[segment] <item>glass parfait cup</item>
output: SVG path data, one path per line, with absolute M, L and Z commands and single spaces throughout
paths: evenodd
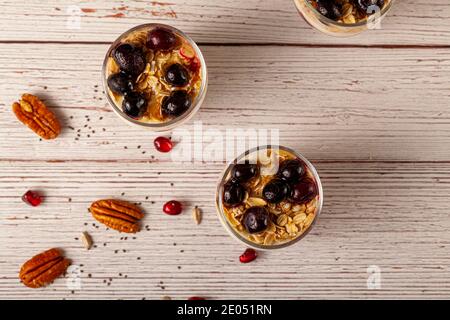
M 370 29 L 375 29 L 379 28 L 381 22 L 388 12 L 392 7 L 395 0 L 386 0 L 387 2 L 381 11 L 375 13 L 364 20 L 354 23 L 343 23 L 335 21 L 326 17 L 316 10 L 308 0 L 294 0 L 296 6 L 299 12 L 308 24 L 309 24 L 316 29 L 326 34 L 338 37 L 343 37 L 356 35 Z
M 250 149 L 240 155 L 226 166 L 222 173 L 216 189 L 216 207 L 219 219 L 226 230 L 234 239 L 247 246 L 259 250 L 269 250 L 285 248 L 298 242 L 308 234 L 315 224 L 321 212 L 323 204 L 323 190 L 319 175 L 313 165 L 301 154 L 289 148 L 283 146 L 267 145 Z M 267 244 L 265 240 L 261 241 L 255 241 L 252 235 L 238 226 L 237 221 L 230 215 L 230 211 L 237 209 L 241 210 L 239 206 L 235 208 L 228 208 L 224 203 L 224 186 L 232 180 L 232 172 L 234 165 L 249 161 L 252 163 L 265 164 L 260 170 L 262 176 L 262 170 L 266 170 L 267 159 L 275 159 L 274 154 L 285 155 L 290 155 L 281 161 L 298 159 L 305 166 L 307 173 L 306 179 L 312 179 L 315 183 L 317 193 L 314 199 L 310 201 L 315 203 L 313 210 L 307 214 L 308 224 L 294 236 Z M 277 231 L 279 227 L 277 223 L 284 219 L 281 215 L 293 214 L 294 220 L 296 216 L 304 214 L 303 210 L 295 211 L 295 204 L 291 205 L 292 212 L 288 213 L 284 210 L 276 215 L 272 214 L 273 205 L 265 203 L 270 211 L 271 219 L 268 230 L 275 225 Z M 255 199 L 246 194 L 244 205 L 248 209 L 247 204 L 250 203 L 260 206 L 265 204 L 258 202 L 263 199 Z M 262 184 L 272 179 L 273 178 L 262 178 Z M 258 184 L 255 188 L 261 188 Z M 308 210 L 313 207 L 307 207 L 306 210 Z M 287 205 L 282 203 L 281 206 Z
M 102 72 L 102 77 L 104 90 L 107 99 L 116 114 L 123 120 L 129 124 L 158 132 L 168 132 L 185 123 L 194 116 L 201 106 L 206 96 L 208 84 L 208 74 L 206 64 L 202 52 L 194 41 L 185 33 L 169 25 L 154 23 L 149 23 L 136 26 L 128 30 L 121 35 L 112 43 L 107 52 L 103 63 Z M 113 50 L 127 39 L 137 32 L 149 31 L 158 28 L 166 29 L 170 31 L 191 47 L 194 52 L 194 57 L 199 60 L 200 68 L 199 74 L 201 78 L 201 85 L 189 108 L 182 114 L 166 121 L 158 122 L 148 121 L 144 121 L 130 117 L 124 113 L 121 106 L 108 86 L 108 78 L 110 71 L 110 61 Z

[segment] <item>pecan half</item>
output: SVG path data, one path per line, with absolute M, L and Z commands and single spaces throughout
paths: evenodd
M 19 273 L 20 280 L 27 286 L 31 288 L 37 288 L 45 286 L 53 282 L 58 277 L 64 273 L 70 264 L 70 261 L 64 257 L 58 249 L 52 248 L 35 256 L 23 264 Z
M 100 222 L 111 228 L 122 232 L 131 233 L 135 233 L 140 230 L 139 221 L 144 215 L 138 207 L 126 201 L 111 199 L 106 199 L 93 202 L 89 210 L 95 219 Z
M 56 117 L 38 97 L 30 94 L 23 94 L 22 99 L 18 102 L 14 102 L 12 106 L 13 111 L 19 121 L 28 126 L 32 130 L 44 139 L 53 139 L 57 137 L 61 131 L 60 125 Z

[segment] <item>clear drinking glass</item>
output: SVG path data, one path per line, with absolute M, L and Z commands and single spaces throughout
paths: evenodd
M 382 20 L 391 8 L 395 0 L 387 0 L 387 2 L 380 13 L 375 13 L 366 20 L 351 24 L 340 23 L 326 17 L 317 11 L 308 0 L 294 0 L 296 7 L 307 23 L 323 33 L 334 36 L 341 37 L 356 35 L 366 30 L 379 27 Z
M 195 42 L 186 34 L 179 30 L 171 26 L 163 24 L 150 23 L 139 25 L 127 31 L 121 35 L 112 43 L 107 52 L 103 63 L 102 74 L 104 90 L 109 103 L 117 115 L 128 123 L 134 125 L 149 129 L 153 131 L 169 131 L 187 122 L 198 111 L 204 100 L 206 95 L 208 83 L 208 74 L 206 64 L 202 53 Z M 179 116 L 164 122 L 149 122 L 137 120 L 129 117 L 122 110 L 121 105 L 118 105 L 115 100 L 110 91 L 107 84 L 108 74 L 108 62 L 113 50 L 127 38 L 135 32 L 140 32 L 144 30 L 149 31 L 156 28 L 163 28 L 171 31 L 189 44 L 195 52 L 196 57 L 200 60 L 201 86 L 199 92 L 188 110 Z
M 290 246 L 304 238 L 312 228 L 321 212 L 323 204 L 323 190 L 319 176 L 313 165 L 301 154 L 289 148 L 282 146 L 269 145 L 265 146 L 260 146 L 249 150 L 240 155 L 233 161 L 228 164 L 224 170 L 217 186 L 216 195 L 216 207 L 219 218 L 224 227 L 232 237 L 247 246 L 260 250 L 267 250 L 283 248 Z M 224 210 L 223 197 L 224 186 L 230 178 L 233 165 L 240 163 L 250 158 L 257 153 L 265 152 L 268 150 L 279 150 L 290 154 L 301 161 L 306 165 L 308 171 L 316 183 L 317 191 L 317 197 L 314 215 L 314 219 L 307 229 L 303 231 L 300 235 L 295 238 L 285 242 L 267 245 L 256 243 L 248 239 L 231 223 Z

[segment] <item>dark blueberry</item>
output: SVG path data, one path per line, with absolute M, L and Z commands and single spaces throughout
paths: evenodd
M 153 50 L 168 51 L 172 50 L 178 45 L 178 41 L 177 37 L 174 33 L 167 29 L 163 28 L 156 28 L 149 32 L 147 42 L 147 47 Z
M 240 204 L 244 200 L 246 191 L 245 190 L 243 186 L 237 183 L 229 182 L 225 184 L 223 194 L 223 200 L 225 205 L 230 206 L 235 206 Z
M 238 181 L 243 182 L 244 182 L 248 181 L 254 177 L 255 177 L 258 172 L 258 166 L 255 164 L 244 163 L 242 164 L 237 164 L 233 166 L 232 173 L 232 177 Z
M 312 200 L 316 196 L 318 192 L 316 184 L 313 180 L 309 179 L 305 179 L 300 182 L 292 186 L 291 189 L 290 200 L 298 204 L 303 204 L 308 202 Z
M 292 183 L 298 181 L 303 178 L 306 174 L 306 168 L 304 164 L 299 160 L 297 159 L 293 159 L 295 160 L 288 160 L 282 163 L 280 167 L 277 175 L 282 179 Z
M 137 76 L 143 72 L 145 68 L 146 64 L 145 57 L 141 49 L 137 48 L 130 44 L 125 43 L 118 46 L 113 52 L 113 57 L 116 62 L 119 66 L 121 70 L 133 76 Z
M 190 108 L 192 102 L 190 97 L 187 92 L 182 90 L 172 92 L 170 96 L 164 98 L 162 104 L 161 109 L 162 107 L 162 113 L 167 116 L 180 116 Z
M 250 233 L 258 233 L 264 231 L 268 227 L 269 221 L 269 213 L 266 208 L 262 207 L 251 207 L 245 211 L 243 219 L 243 223 L 246 229 Z
M 287 182 L 280 179 L 275 179 L 271 181 L 263 188 L 263 190 L 262 195 L 265 200 L 270 203 L 278 203 L 284 200 L 289 194 L 290 189 L 288 184 Z
M 108 85 L 108 86 L 112 92 L 122 95 L 128 92 L 129 92 L 133 91 L 134 87 L 134 82 L 131 76 L 123 72 L 118 72 L 120 73 L 113 74 L 109 76 L 107 81 Z
M 165 78 L 166 82 L 174 86 L 182 87 L 186 86 L 189 82 L 189 74 L 187 70 L 181 65 L 177 63 L 176 63 L 167 68 Z
M 336 4 L 334 0 L 317 0 L 317 9 L 321 14 L 330 19 L 331 19 L 335 20 L 340 18 L 342 14 L 342 9 L 341 5 L 337 4 Z
M 146 109 L 147 105 L 147 101 L 144 95 L 134 92 L 130 92 L 125 95 L 122 104 L 122 109 L 124 113 L 130 117 L 135 119 L 139 119 L 142 116 Z
M 385 1 L 383 0 L 356 0 L 355 3 L 357 8 L 361 11 L 367 14 L 371 14 L 375 13 L 375 9 L 379 8 L 380 9 L 384 7 Z

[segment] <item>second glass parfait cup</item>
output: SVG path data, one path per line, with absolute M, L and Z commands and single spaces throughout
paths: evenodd
M 311 230 L 321 211 L 323 200 L 323 191 L 319 176 L 311 163 L 302 155 L 291 149 L 281 146 L 268 145 L 250 149 L 238 157 L 225 168 L 218 185 L 216 193 L 216 207 L 221 222 L 230 235 L 247 246 L 257 249 L 269 250 L 287 247 L 299 241 Z
M 296 6 L 298 10 L 307 23 L 323 33 L 334 36 L 342 37 L 355 35 L 370 29 L 379 29 L 381 26 L 381 22 L 393 5 L 394 0 L 294 0 Z

